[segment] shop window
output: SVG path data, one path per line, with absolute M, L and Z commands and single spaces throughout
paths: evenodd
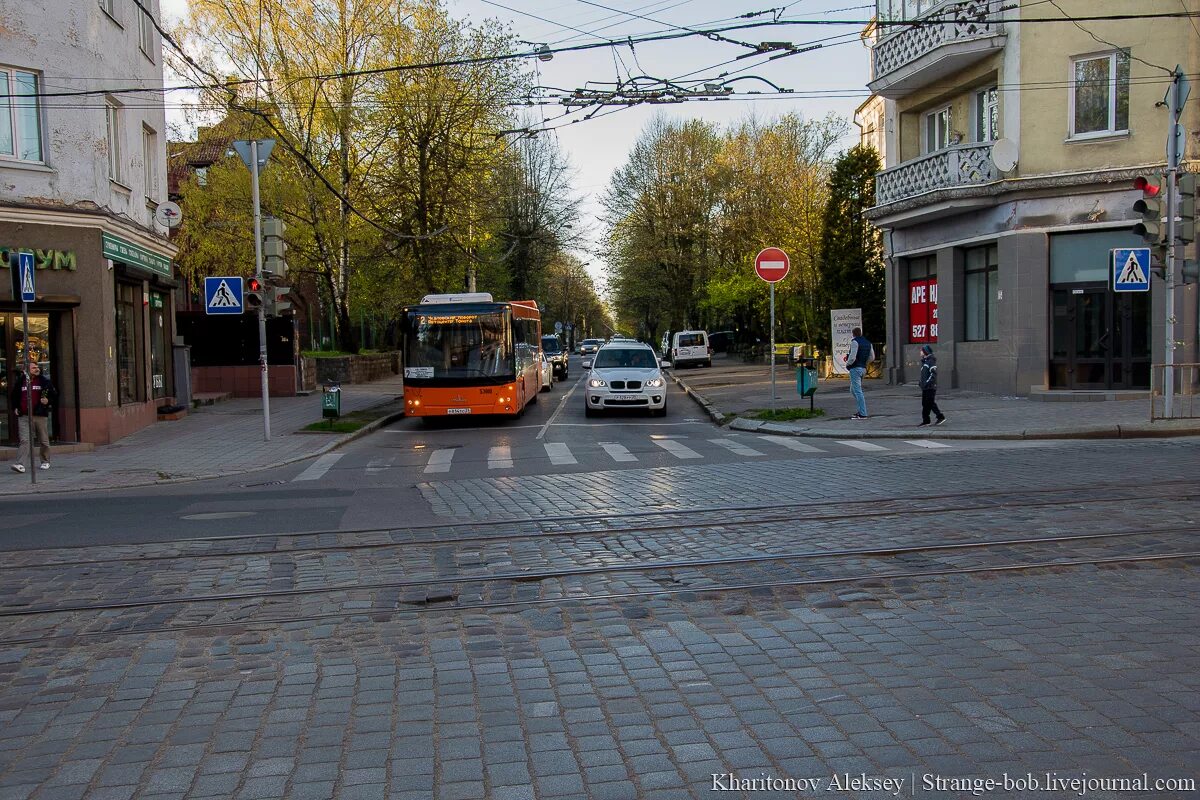
M 1069 97 L 1071 138 L 1085 138 L 1110 135 L 1127 132 L 1129 124 L 1129 100 L 1130 56 L 1128 50 L 1118 50 L 1111 53 L 1074 59 L 1072 63 L 1072 78 Z
M 150 294 L 150 311 L 151 375 L 151 382 L 152 398 L 157 399 L 167 396 L 166 375 L 166 365 L 169 354 L 167 343 L 165 316 L 166 296 L 162 293 L 154 292 Z
M 996 245 L 965 250 L 965 306 L 964 310 L 965 340 L 972 341 L 997 340 L 998 250 Z
M 141 287 L 132 284 L 118 283 L 116 287 L 117 300 L 116 304 L 118 404 L 128 404 L 142 401 L 144 393 L 139 374 L 140 370 L 139 323 L 141 316 L 141 306 L 138 301 Z
M 41 110 L 39 104 L 40 80 L 36 73 L 0 66 L 0 159 L 6 158 L 30 162 L 43 162 L 41 134 Z
M 909 299 L 910 343 L 936 343 L 938 336 L 936 258 L 932 256 L 908 259 L 909 275 Z

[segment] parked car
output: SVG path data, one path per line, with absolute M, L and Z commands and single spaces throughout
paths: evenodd
M 690 364 L 701 364 L 707 367 L 711 367 L 712 361 L 712 351 L 706 331 L 682 331 L 674 333 L 669 353 L 669 359 L 675 367 Z
M 555 335 L 542 336 L 542 349 L 552 366 L 556 379 L 563 380 L 568 378 L 569 358 L 567 351 L 563 348 L 559 337 Z
M 585 386 L 585 415 L 591 417 L 605 410 L 620 409 L 647 409 L 651 415 L 665 416 L 667 405 L 667 392 L 666 381 L 661 370 L 663 366 L 651 346 L 631 341 L 622 340 L 601 346 L 593 359 L 584 360 L 584 368 L 590 370 Z
M 554 379 L 554 369 L 549 359 L 543 350 L 539 355 L 540 359 L 541 375 L 541 392 L 547 392 L 552 390 Z
M 604 343 L 604 341 L 600 339 L 590 338 L 588 339 L 584 339 L 580 344 L 580 354 L 586 356 L 596 353 L 598 350 Z

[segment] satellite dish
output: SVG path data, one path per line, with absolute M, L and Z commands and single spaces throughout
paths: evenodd
M 1002 138 L 995 141 L 991 150 L 991 159 L 999 172 L 1006 173 L 1010 171 L 1016 166 L 1018 159 L 1018 145 L 1010 139 Z

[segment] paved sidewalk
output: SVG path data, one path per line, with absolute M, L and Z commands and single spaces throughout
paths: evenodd
M 324 453 L 376 426 L 346 435 L 299 432 L 304 426 L 321 419 L 321 394 L 317 392 L 307 396 L 270 398 L 272 439 L 263 441 L 262 403 L 258 398 L 240 398 L 195 410 L 179 421 L 159 422 L 111 445 L 97 446 L 93 452 L 54 454 L 51 470 L 38 472 L 36 488 L 31 483 L 29 475 L 10 472 L 11 462 L 0 466 L 0 495 L 116 488 L 226 476 L 274 467 Z M 342 414 L 395 402 L 403 396 L 402 377 L 395 376 L 374 383 L 342 386 Z
M 869 416 L 867 420 L 850 420 L 856 408 L 846 379 L 821 380 L 814 404 L 826 414 L 815 419 L 776 423 L 749 418 L 750 412 L 770 408 L 770 366 L 718 357 L 711 368 L 672 370 L 670 374 L 719 422 L 728 422 L 733 429 L 818 437 L 863 438 L 900 438 L 911 437 L 952 439 L 1117 438 L 1200 434 L 1200 419 L 1149 422 L 1149 399 L 1092 402 L 1048 401 L 962 390 L 939 389 L 936 401 L 949 420 L 942 426 L 920 428 L 920 389 L 915 385 L 890 386 L 882 379 L 864 380 Z M 809 401 L 796 392 L 795 371 L 785 363 L 776 367 L 776 408 L 809 407 Z

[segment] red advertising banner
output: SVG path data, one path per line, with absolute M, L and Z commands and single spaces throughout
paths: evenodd
M 910 343 L 936 343 L 938 337 L 937 282 L 935 277 L 910 281 L 910 306 L 909 310 L 910 330 Z

